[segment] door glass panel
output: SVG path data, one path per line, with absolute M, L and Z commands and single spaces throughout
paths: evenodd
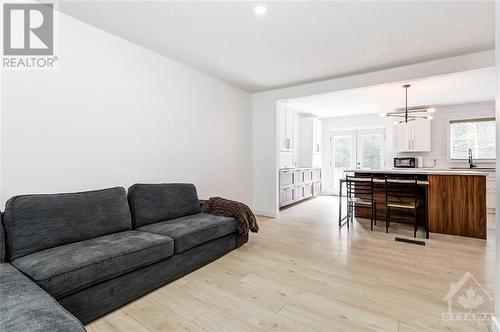
M 358 141 L 360 152 L 358 158 L 359 158 L 358 162 L 361 168 L 380 169 L 382 165 L 382 135 L 379 133 L 360 133 Z
M 354 134 L 349 134 L 347 135 L 334 135 L 332 141 L 333 154 L 332 177 L 332 187 L 333 193 L 338 194 L 339 188 L 339 181 L 343 176 L 343 170 L 353 168 L 354 161 L 355 157 L 354 148 Z
M 385 140 L 384 129 L 367 129 L 363 130 L 341 131 L 332 133 L 331 140 L 331 154 L 330 186 L 332 195 L 338 195 L 339 191 L 339 180 L 345 177 L 344 170 L 349 169 L 363 168 L 374 169 L 380 169 L 385 167 L 384 158 L 384 152 Z
M 334 148 L 335 154 L 334 156 L 335 168 L 344 168 L 342 169 L 349 168 L 352 164 L 353 157 L 352 148 L 352 136 L 334 136 Z

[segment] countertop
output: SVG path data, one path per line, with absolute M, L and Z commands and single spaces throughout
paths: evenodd
M 482 176 L 487 176 L 489 172 L 478 171 L 474 170 L 456 169 L 445 169 L 423 168 L 415 168 L 405 169 L 348 169 L 343 172 L 350 173 L 354 172 L 357 173 L 368 173 L 377 174 L 375 173 L 384 174 L 412 174 L 435 175 L 459 175 Z
M 297 171 L 303 170 L 320 169 L 322 168 L 320 167 L 291 167 L 289 168 L 282 168 L 278 170 L 281 171 L 294 171 L 299 170 Z

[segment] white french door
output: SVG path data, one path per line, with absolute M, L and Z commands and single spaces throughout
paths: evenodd
M 378 129 L 369 129 L 341 131 L 335 131 L 331 133 L 330 142 L 330 163 L 331 167 L 330 174 L 330 186 L 332 195 L 338 195 L 339 189 L 339 180 L 343 177 L 345 169 L 379 169 L 385 166 L 384 158 L 385 130 L 382 128 Z

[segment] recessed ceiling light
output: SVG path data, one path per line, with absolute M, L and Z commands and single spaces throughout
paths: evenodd
M 256 5 L 254 9 L 254 13 L 259 16 L 265 15 L 267 11 L 267 8 L 263 5 Z

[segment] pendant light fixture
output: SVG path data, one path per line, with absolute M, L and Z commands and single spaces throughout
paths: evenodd
M 435 112 L 435 108 L 418 107 L 408 108 L 408 88 L 412 86 L 410 84 L 406 84 L 402 86 L 405 90 L 405 107 L 403 108 L 397 109 L 391 112 L 385 112 L 380 114 L 381 117 L 395 117 L 399 119 L 394 122 L 397 123 L 407 123 L 408 121 L 412 121 L 418 119 L 426 119 L 430 120 L 433 118 L 431 114 Z

